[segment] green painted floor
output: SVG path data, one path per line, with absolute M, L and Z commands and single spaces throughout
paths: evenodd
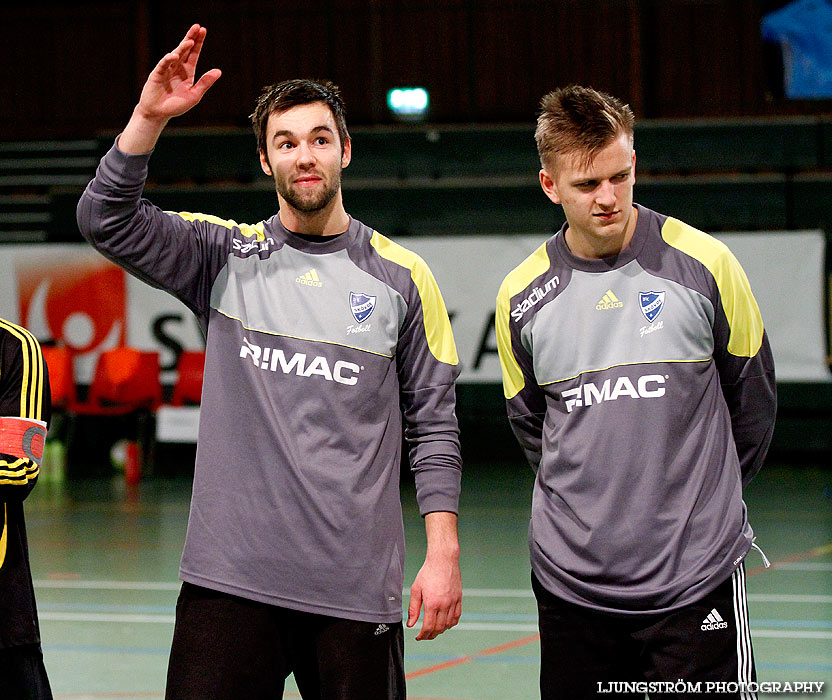
M 131 491 L 117 479 L 38 484 L 25 506 L 47 668 L 56 700 L 162 699 L 178 584 L 177 569 L 186 526 L 190 482 L 176 479 L 150 479 Z M 535 606 L 530 590 L 526 532 L 532 477 L 529 468 L 519 465 L 466 465 L 460 523 L 465 611 L 459 626 L 433 641 L 415 642 L 415 630 L 406 635 L 406 666 L 410 699 L 524 700 L 537 697 L 538 653 Z M 832 688 L 832 469 L 770 463 L 749 488 L 746 499 L 758 542 L 774 565 L 763 571 L 761 557 L 752 553 L 747 562 L 753 637 L 760 681 L 821 681 Z M 413 579 L 424 554 L 424 535 L 411 486 L 403 487 L 408 548 L 406 585 Z M 285 697 L 298 697 L 290 678 Z

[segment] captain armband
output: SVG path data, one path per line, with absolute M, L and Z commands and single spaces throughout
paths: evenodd
M 0 417 L 0 454 L 6 454 L 18 458 L 26 458 L 39 465 L 44 451 L 44 447 L 47 430 L 47 424 L 43 421 L 17 417 Z

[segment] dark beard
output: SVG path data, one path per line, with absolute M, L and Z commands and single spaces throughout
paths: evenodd
M 302 198 L 289 188 L 285 187 L 275 179 L 276 189 L 279 195 L 291 206 L 298 211 L 304 213 L 313 213 L 321 210 L 328 206 L 340 189 L 341 181 L 340 172 L 329 188 L 320 193 L 317 197 L 310 199 Z

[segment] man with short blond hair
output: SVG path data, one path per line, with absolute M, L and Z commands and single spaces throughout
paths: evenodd
M 587 87 L 569 86 L 543 97 L 536 135 L 541 162 L 540 183 L 548 199 L 563 207 L 566 224 L 505 278 L 498 294 L 496 326 L 510 424 L 536 474 L 529 532 L 533 585 L 538 604 L 541 639 L 541 694 L 546 700 L 596 698 L 599 693 L 646 688 L 653 699 L 670 693 L 667 683 L 736 682 L 740 698 L 757 697 L 746 689 L 755 679 L 745 594 L 744 560 L 754 542 L 741 492 L 762 466 L 772 433 L 776 405 L 773 362 L 761 316 L 742 267 L 724 244 L 684 223 L 634 203 L 635 156 L 632 110 L 618 99 Z

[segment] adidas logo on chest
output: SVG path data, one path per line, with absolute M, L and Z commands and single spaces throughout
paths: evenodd
M 611 290 L 608 289 L 601 299 L 597 302 L 595 308 L 598 310 L 604 310 L 622 308 L 624 305 Z
M 295 278 L 295 281 L 300 284 L 313 287 L 322 287 L 323 285 L 318 275 L 317 271 L 313 268 L 304 274 Z

